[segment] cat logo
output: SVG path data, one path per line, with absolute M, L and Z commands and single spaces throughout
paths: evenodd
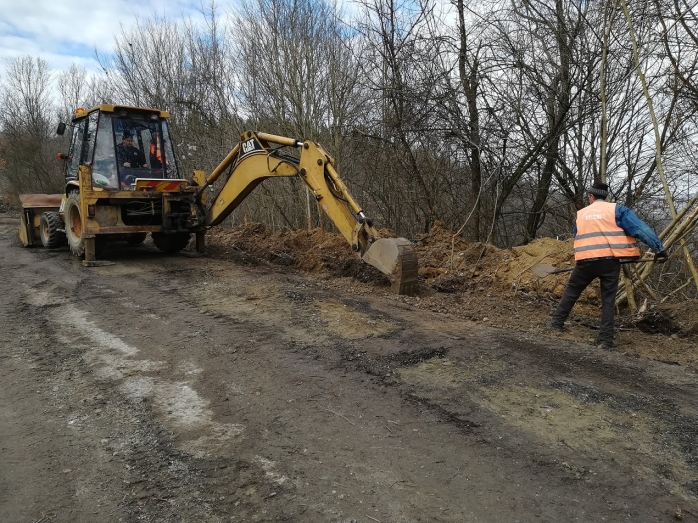
M 242 157 L 255 152 L 259 152 L 263 151 L 262 147 L 258 143 L 254 137 L 241 143 L 241 153 L 240 157 Z

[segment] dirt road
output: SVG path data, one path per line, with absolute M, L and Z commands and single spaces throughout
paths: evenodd
M 643 522 L 698 521 L 698 382 L 695 368 L 638 358 L 559 338 L 488 327 L 451 314 L 422 311 L 409 299 L 380 294 L 364 296 L 334 290 L 331 282 L 268 266 L 244 266 L 216 258 L 185 253 L 168 257 L 145 245 L 108 253 L 115 265 L 85 269 L 67 250 L 23 249 L 16 238 L 16 218 L 0 217 L 0 522 L 365 522 Z

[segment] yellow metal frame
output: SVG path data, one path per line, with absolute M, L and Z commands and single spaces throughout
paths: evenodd
M 166 111 L 162 111 L 158 109 L 128 106 L 105 104 L 101 104 L 87 109 L 77 109 L 73 119 L 82 118 L 92 111 L 96 110 L 113 113 L 121 110 L 156 113 L 163 118 L 170 118 L 170 113 Z
M 334 169 L 334 159 L 321 145 L 308 141 L 302 142 L 289 138 L 263 133 L 248 131 L 241 135 L 241 141 L 211 174 L 206 181 L 206 186 L 210 185 L 233 164 L 234 166 L 232 174 L 209 208 L 205 220 L 206 226 L 214 226 L 220 223 L 265 179 L 275 177 L 288 177 L 299 176 L 314 196 L 323 210 L 330 218 L 354 250 L 363 254 L 379 236 L 376 229 L 361 217 L 363 213 Z M 301 147 L 300 158 L 296 160 L 292 158 L 281 158 L 273 153 L 271 145 Z M 243 144 L 247 144 L 247 152 Z
M 196 194 L 198 188 L 189 186 L 185 182 L 177 184 L 177 189 L 170 192 L 157 191 L 107 190 L 92 185 L 91 170 L 89 166 L 80 166 L 78 171 L 79 181 L 80 211 L 81 215 L 82 229 L 88 241 L 98 234 L 118 234 L 160 232 L 164 229 L 162 225 L 110 225 L 100 224 L 100 219 L 105 220 L 106 216 L 111 212 L 117 213 L 121 206 L 118 200 L 137 200 L 147 202 L 162 201 L 164 211 L 168 202 L 165 196 L 169 194 L 178 194 L 182 192 Z M 112 205 L 101 205 L 96 208 L 101 213 L 91 218 L 88 214 L 88 205 L 95 205 L 101 200 L 113 200 Z M 196 215 L 199 211 L 193 205 L 192 214 Z M 113 221 L 119 221 L 118 214 Z

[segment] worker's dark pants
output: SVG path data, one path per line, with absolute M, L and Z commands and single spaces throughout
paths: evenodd
M 582 293 L 593 280 L 598 277 L 600 281 L 602 308 L 601 319 L 598 338 L 600 342 L 609 342 L 614 340 L 614 323 L 615 301 L 619 281 L 620 263 L 618 259 L 601 259 L 587 262 L 582 261 L 578 262 L 573 270 L 562 297 L 552 316 L 552 325 L 561 328 L 569 315 L 574 305 Z

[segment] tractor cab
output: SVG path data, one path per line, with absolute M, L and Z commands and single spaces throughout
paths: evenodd
M 78 109 L 71 123 L 72 132 L 69 153 L 62 156 L 65 161 L 65 176 L 67 184 L 77 184 L 79 165 L 90 167 L 93 187 L 108 190 L 134 190 L 136 179 L 178 179 L 178 173 L 167 122 L 169 114 L 163 111 L 102 104 L 89 110 Z M 58 129 L 58 134 L 64 134 L 67 125 L 62 123 Z

